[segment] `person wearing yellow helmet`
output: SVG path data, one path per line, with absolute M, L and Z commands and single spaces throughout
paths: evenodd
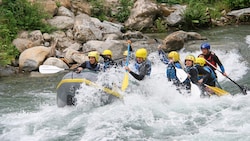
M 147 58 L 147 54 L 148 54 L 146 49 L 145 48 L 141 48 L 137 50 L 135 54 L 136 58 L 136 61 L 134 65 L 135 71 L 133 71 L 127 66 L 125 66 L 125 70 L 127 70 L 135 79 L 140 80 L 142 80 L 146 77 L 144 76 L 149 76 L 151 72 L 151 63 Z
M 167 64 L 166 75 L 168 79 L 168 81 L 172 81 L 174 85 L 178 86 L 180 85 L 180 81 L 178 79 L 176 75 L 176 69 L 174 68 L 182 68 L 182 67 L 179 61 L 180 61 L 180 56 L 178 52 L 174 51 L 169 52 L 167 56 L 166 56 L 164 51 L 160 48 L 160 45 L 158 48 L 158 53 L 160 57 L 160 60 L 165 64 Z
M 112 66 L 117 64 L 114 62 L 112 58 L 113 54 L 112 51 L 107 49 L 108 50 L 104 50 L 101 55 L 100 53 L 100 56 L 104 59 L 103 64 L 103 69 L 106 70 L 106 69 L 111 67 Z
M 195 62 L 196 66 L 200 66 L 210 74 L 210 75 L 206 81 L 204 81 L 204 83 L 211 86 L 215 86 L 215 82 L 217 81 L 216 76 L 214 72 L 209 66 L 205 65 L 206 64 L 206 60 L 202 57 L 197 57 L 199 58 L 196 58 Z M 199 79 L 203 78 L 203 75 L 198 75 L 198 79 Z
M 99 58 L 99 53 L 96 51 L 92 51 L 88 53 L 88 55 L 89 61 L 86 61 L 83 63 L 78 67 L 77 68 L 76 72 L 80 73 L 82 70 L 86 68 L 87 69 L 94 71 L 98 71 L 100 70 L 100 66 L 98 62 Z
M 201 95 L 202 97 L 205 96 L 205 87 L 203 83 L 209 82 L 208 81 L 210 78 L 210 73 L 205 70 L 202 66 L 195 64 L 196 62 L 196 60 L 194 56 L 192 55 L 187 55 L 185 58 L 185 66 L 186 66 L 185 70 L 189 75 L 189 76 L 185 82 L 187 90 L 188 89 L 192 88 L 191 87 L 190 81 L 191 79 L 191 82 L 199 86 L 200 86 L 202 94 Z M 201 76 L 203 77 L 198 77 Z

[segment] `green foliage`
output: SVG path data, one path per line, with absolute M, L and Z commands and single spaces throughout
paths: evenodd
M 250 1 L 248 0 L 225 0 L 227 5 L 233 10 L 237 10 L 238 9 L 250 7 Z
M 204 6 L 204 3 L 196 2 L 190 2 L 184 14 L 185 24 L 185 26 L 192 27 L 200 27 L 207 26 L 209 24 L 210 20 L 209 17 L 210 19 L 209 15 L 205 14 L 207 13 L 206 10 L 206 6 Z
M 91 16 L 95 17 L 102 21 L 107 20 L 107 16 L 110 16 L 110 10 L 105 7 L 104 4 L 104 0 L 89 0 L 90 3 L 92 7 L 91 12 Z
M 159 18 L 155 20 L 155 24 L 157 32 L 156 30 L 156 32 L 162 33 L 167 31 L 166 28 L 166 23 L 160 18 Z
M 40 30 L 43 32 L 50 32 L 55 29 L 46 24 L 42 21 L 43 19 L 48 18 L 47 14 L 42 11 L 45 11 L 41 9 L 39 5 L 35 4 L 31 4 L 26 0 L 3 0 L 1 5 L 0 6 L 0 61 L 1 59 L 0 65 L 5 65 L 10 63 L 11 59 L 15 58 L 18 54 L 18 52 L 16 48 L 12 45 L 12 40 L 15 39 L 19 31 L 24 30 Z
M 118 11 L 116 15 L 115 16 L 116 19 L 120 22 L 125 22 L 128 18 L 130 14 L 130 9 L 132 5 L 133 7 L 133 0 L 119 0 L 121 7 L 118 8 Z

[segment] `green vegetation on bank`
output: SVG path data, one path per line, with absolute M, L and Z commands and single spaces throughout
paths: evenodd
M 217 19 L 221 17 L 222 16 L 222 12 L 223 10 L 227 12 L 233 10 L 235 10 L 250 7 L 250 4 L 249 0 L 157 0 L 158 3 L 177 4 L 184 4 L 188 5 L 186 11 L 182 14 L 184 14 L 184 22 L 182 26 L 185 28 L 203 27 L 207 27 L 212 26 L 211 21 L 211 19 Z M 243 19 L 243 21 L 250 21 L 250 19 Z
M 92 7 L 91 12 L 91 16 L 95 17 L 102 21 L 107 20 L 109 20 L 109 18 L 113 18 L 117 21 L 121 22 L 125 22 L 128 18 L 130 14 L 130 10 L 133 5 L 133 0 L 119 0 L 120 7 L 119 5 L 113 12 L 109 5 L 105 5 L 105 1 L 103 0 L 88 0 L 90 3 Z
M 3 0 L 1 5 L 0 6 L 0 65 L 3 66 L 11 63 L 11 60 L 15 59 L 19 54 L 18 50 L 12 45 L 12 42 L 16 37 L 19 32 L 23 30 L 40 30 L 43 32 L 49 32 L 54 29 L 53 28 L 43 22 L 43 19 L 49 18 L 47 14 L 45 13 L 44 12 L 38 4 L 32 4 L 30 3 L 26 0 Z

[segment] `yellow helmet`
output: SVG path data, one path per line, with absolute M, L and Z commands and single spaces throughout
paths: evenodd
M 126 51 L 128 50 L 124 51 L 123 55 L 126 56 L 128 55 L 128 51 Z
M 96 51 L 92 51 L 88 53 L 88 57 L 95 57 L 95 58 L 98 63 L 99 57 L 99 53 Z
M 172 58 L 174 62 L 176 62 L 180 60 L 180 56 L 178 52 L 174 51 L 172 51 L 168 54 L 168 58 Z
M 139 58 L 143 58 L 145 60 L 147 57 L 147 50 L 145 48 L 141 48 L 137 50 L 135 54 L 136 57 Z
M 185 61 L 188 60 L 193 61 L 191 62 L 195 63 L 195 57 L 192 55 L 187 55 L 185 59 Z
M 112 57 L 113 54 L 111 50 L 104 50 L 102 54 L 105 55 L 110 55 Z
M 199 58 L 196 58 L 195 63 L 201 65 L 199 66 L 204 66 L 206 62 L 207 61 L 203 58 L 201 57 L 197 57 Z

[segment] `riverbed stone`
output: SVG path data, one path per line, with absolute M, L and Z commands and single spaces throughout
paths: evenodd
M 13 67 L 13 66 L 8 65 L 6 66 L 0 66 L 0 77 L 6 76 L 10 76 L 18 73 L 18 68 L 17 67 Z
M 165 50 L 166 52 L 179 50 L 183 48 L 184 47 L 184 43 L 188 41 L 197 40 L 204 40 L 207 38 L 202 36 L 199 33 L 193 32 L 177 31 L 175 32 L 174 32 L 170 34 L 163 40 L 163 45 L 162 43 L 161 48 Z
M 28 71 L 30 71 L 38 69 L 39 65 L 41 65 L 48 55 L 50 54 L 51 48 L 46 47 L 42 46 L 36 46 L 38 47 L 34 47 L 27 49 L 20 54 L 19 61 L 19 70 L 22 71 L 22 70 L 30 72 Z
M 47 58 L 44 62 L 43 65 L 49 65 L 56 66 L 60 68 L 69 69 L 68 65 L 62 60 L 63 59 L 52 57 Z

